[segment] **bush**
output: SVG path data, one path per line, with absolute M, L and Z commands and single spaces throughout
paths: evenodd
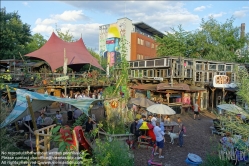
M 99 139 L 96 139 L 96 148 L 95 146 L 94 151 L 95 161 L 97 166 L 133 166 L 134 164 L 134 160 L 130 153 L 129 149 L 128 148 L 125 144 L 125 143 L 114 139 L 111 143 L 110 141 L 106 140 L 104 142 Z
M 210 154 L 208 154 L 205 159 L 205 160 L 201 166 L 233 166 L 233 165 L 230 161 L 226 160 L 221 160 L 218 155 Z

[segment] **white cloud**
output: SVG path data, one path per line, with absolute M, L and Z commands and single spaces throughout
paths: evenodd
M 21 3 L 25 6 L 29 6 L 28 2 L 27 3 L 26 1 Z
M 245 7 L 241 7 L 244 9 L 249 9 L 249 6 L 243 6 Z
M 219 13 L 213 14 L 209 14 L 209 18 L 210 17 L 216 18 L 221 17 L 226 14 L 225 12 L 221 12 Z
M 54 28 L 52 26 L 44 25 L 36 25 L 36 27 L 31 30 L 35 33 L 40 33 L 43 34 L 41 33 L 51 34 L 53 32 Z
M 238 10 L 240 11 L 236 11 L 232 14 L 237 18 L 242 18 L 246 16 L 248 11 L 249 11 L 249 10 Z
M 196 11 L 202 11 L 207 8 L 204 6 L 200 6 L 198 7 L 197 7 L 193 10 Z
M 45 25 L 49 25 L 57 23 L 58 21 L 54 19 L 49 18 L 47 19 L 42 20 L 41 18 L 38 18 L 35 23 L 35 24 L 40 25 L 41 24 Z
M 72 21 L 76 21 L 86 19 L 88 19 L 88 17 L 86 17 L 82 11 L 83 10 L 74 10 L 70 11 L 65 11 L 61 14 L 51 15 L 52 18 L 64 21 L 68 21 L 68 22 Z
M 180 24 L 184 25 L 188 25 L 192 23 L 200 22 L 199 16 L 191 13 L 184 7 L 185 5 L 183 2 L 175 1 L 119 1 L 113 2 L 115 1 L 95 1 L 91 2 L 87 1 L 65 1 L 62 3 L 66 3 L 79 8 L 94 11 L 100 14 L 105 13 L 120 18 L 126 16 L 134 22 L 140 22 L 142 21 L 150 25 L 159 30 L 164 31 L 168 30 L 172 27 Z

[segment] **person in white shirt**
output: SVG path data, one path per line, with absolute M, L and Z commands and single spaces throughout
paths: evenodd
M 196 115 L 197 115 L 199 120 L 200 120 L 199 111 L 198 101 L 196 101 L 196 103 L 194 105 L 194 121 L 196 119 Z
M 157 118 L 154 116 L 151 118 L 151 123 L 155 128 L 156 124 Z
M 159 154 L 159 158 L 164 158 L 164 156 L 162 156 L 162 150 L 164 146 L 165 139 L 164 134 L 165 134 L 161 129 L 159 126 L 160 124 L 160 122 L 156 122 L 156 126 L 154 127 L 153 131 L 156 137 L 156 145 L 155 149 L 154 154 L 155 155 Z M 157 153 L 157 151 L 159 148 L 159 153 Z

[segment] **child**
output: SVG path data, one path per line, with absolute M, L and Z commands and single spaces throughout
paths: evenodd
M 56 118 L 58 123 L 61 124 L 62 124 L 62 115 L 58 112 L 60 111 L 56 111 Z

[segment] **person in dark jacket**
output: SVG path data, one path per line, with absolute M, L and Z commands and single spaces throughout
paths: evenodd
M 135 136 L 136 132 L 137 129 L 136 128 L 138 121 L 137 117 L 131 125 L 130 128 L 130 133 L 134 134 Z
M 93 122 L 91 118 L 89 116 L 88 122 L 87 120 L 86 125 L 85 132 L 89 132 L 88 133 L 92 131 L 93 129 Z

